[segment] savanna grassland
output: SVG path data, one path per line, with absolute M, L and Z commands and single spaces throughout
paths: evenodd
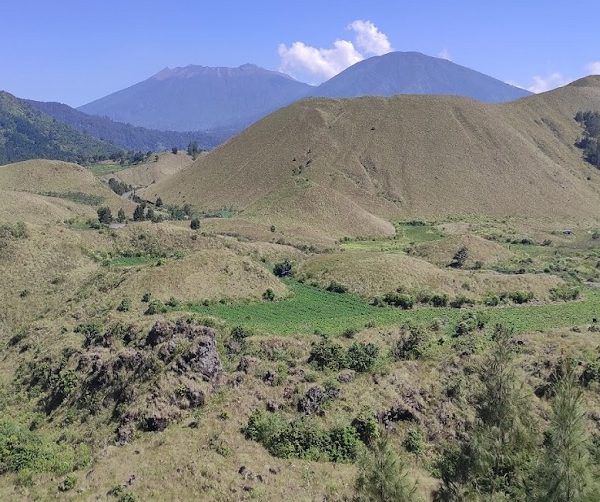
M 266 118 L 215 151 L 197 156 L 174 151 L 147 155 L 133 168 L 107 161 L 88 168 L 64 162 L 36 160 L 0 166 L 0 500 L 394 500 L 597 500 L 600 459 L 600 226 L 597 209 L 599 175 L 574 144 L 581 127 L 573 117 L 586 101 L 598 99 L 598 83 L 595 79 L 511 104 L 490 106 L 458 98 L 411 97 L 347 100 L 306 100 Z M 427 149 L 441 138 L 448 151 L 428 155 Z M 433 132 L 426 129 L 437 112 L 444 118 Z M 406 151 L 398 151 L 397 128 L 403 129 Z M 467 159 L 459 147 L 467 136 L 472 146 Z M 419 178 L 429 157 L 431 178 Z

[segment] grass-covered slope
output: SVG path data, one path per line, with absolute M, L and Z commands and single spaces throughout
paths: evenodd
M 582 131 L 573 117 L 579 109 L 600 108 L 600 84 L 593 79 L 544 94 L 501 105 L 487 105 L 463 98 L 423 96 L 401 96 L 389 98 L 360 98 L 349 100 L 305 100 L 273 114 L 201 159 L 191 168 L 149 188 L 149 198 L 159 195 L 166 201 L 214 208 L 232 206 L 244 212 L 244 216 L 292 228 L 305 226 L 333 237 L 390 233 L 382 219 L 437 216 L 450 214 L 523 215 L 568 219 L 595 218 L 599 216 L 600 172 L 582 160 L 575 143 Z
M 51 116 L 39 111 L 8 93 L 0 91 L 0 165 L 18 161 L 38 158 L 53 159 L 74 162 L 90 162 L 99 158 L 106 158 L 121 151 L 118 147 L 90 136 L 56 120 Z

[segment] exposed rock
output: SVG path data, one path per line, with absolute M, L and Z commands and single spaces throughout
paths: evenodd
M 328 401 L 337 397 L 340 392 L 336 389 L 330 388 L 326 390 L 318 386 L 315 386 L 310 388 L 302 399 L 298 402 L 298 411 L 302 412 L 305 415 L 324 415 L 323 405 Z

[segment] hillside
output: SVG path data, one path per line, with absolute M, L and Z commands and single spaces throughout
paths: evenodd
M 581 152 L 573 145 L 582 130 L 573 117 L 579 109 L 600 108 L 600 83 L 597 77 L 547 93 L 502 105 L 488 105 L 464 98 L 421 96 L 340 100 L 313 99 L 300 102 L 273 114 L 199 160 L 190 168 L 147 189 L 150 198 L 160 195 L 165 202 L 188 203 L 205 208 L 232 206 L 242 211 L 244 217 L 296 229 L 307 229 L 330 237 L 394 233 L 387 222 L 391 219 L 477 213 L 483 215 L 546 217 L 551 214 L 557 219 L 594 219 L 599 217 L 600 173 L 582 160 Z
M 17 161 L 38 158 L 54 159 L 75 162 L 87 162 L 99 158 L 106 158 L 121 151 L 118 147 L 92 137 L 59 122 L 49 115 L 34 109 L 29 105 L 8 93 L 0 91 L 0 164 L 4 164 Z
M 198 131 L 181 132 L 171 131 L 163 131 L 134 126 L 114 121 L 109 118 L 86 114 L 61 103 L 24 100 L 30 106 L 79 131 L 127 150 L 144 151 L 159 151 L 170 150 L 173 146 L 182 149 L 187 147 L 190 142 L 196 141 L 201 148 L 210 149 L 223 142 L 228 136 L 226 132 L 216 133 L 210 133 Z
M 118 121 L 145 127 L 181 131 L 192 130 L 233 129 L 238 130 L 269 113 L 302 97 L 310 90 L 310 86 L 297 81 L 286 75 L 247 64 L 236 68 L 212 68 L 192 65 L 181 68 L 166 68 L 149 79 L 80 107 L 80 111 L 90 114 L 105 116 Z
M 353 65 L 319 86 L 310 94 L 314 96 L 331 97 L 389 96 L 404 94 L 450 95 L 470 97 L 483 102 L 496 103 L 510 101 L 530 95 L 532 93 L 444 59 L 429 56 L 416 52 L 392 52 L 387 54 L 370 58 Z

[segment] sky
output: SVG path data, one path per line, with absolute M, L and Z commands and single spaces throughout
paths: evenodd
M 538 93 L 591 73 L 600 73 L 599 0 L 318 0 L 220 0 L 208 2 L 201 0 L 0 0 L 0 88 L 21 97 L 45 101 L 56 101 L 78 106 L 146 79 L 164 68 L 194 64 L 209 66 L 237 66 L 248 63 L 286 72 L 303 81 L 318 83 L 362 59 L 394 50 L 419 52 L 444 58 Z

